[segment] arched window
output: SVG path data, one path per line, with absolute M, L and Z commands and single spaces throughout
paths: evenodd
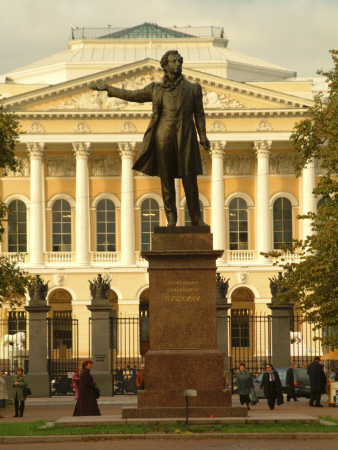
M 251 320 L 254 304 L 254 296 L 251 290 L 244 288 L 238 288 L 232 293 L 231 300 L 232 305 L 231 308 L 231 347 L 244 348 L 250 347 L 252 340 L 252 318 Z M 241 355 L 242 359 L 245 355 Z
M 184 222 L 185 226 L 189 226 L 191 225 L 191 221 L 187 205 L 187 202 L 185 202 L 184 211 Z M 204 220 L 204 215 L 203 204 L 200 199 L 199 202 L 199 203 L 201 215 L 202 220 Z
M 284 245 L 292 246 L 292 206 L 290 200 L 284 197 L 280 197 L 274 202 L 273 207 L 273 225 L 274 245 L 274 249 L 277 249 Z
M 8 207 L 9 211 L 8 216 L 8 252 L 27 252 L 27 215 L 26 206 L 24 202 L 20 200 L 13 200 Z
M 146 251 L 151 249 L 151 235 L 153 232 L 155 226 L 159 226 L 160 220 L 159 222 L 160 214 L 159 205 L 157 201 L 151 198 L 148 198 L 143 201 L 141 205 L 141 250 Z
M 116 222 L 115 205 L 111 200 L 107 199 L 101 199 L 97 205 L 96 214 L 96 250 L 99 252 L 112 252 L 116 251 Z
M 71 252 L 71 208 L 69 202 L 63 199 L 59 199 L 54 202 L 52 208 L 52 252 Z
M 229 205 L 229 230 L 230 250 L 248 250 L 248 227 L 247 208 L 247 204 L 245 200 L 239 197 L 235 197 L 237 198 L 232 199 Z
M 330 197 L 322 197 L 317 203 L 317 212 L 320 207 L 321 206 L 325 203 L 332 200 L 331 199 Z

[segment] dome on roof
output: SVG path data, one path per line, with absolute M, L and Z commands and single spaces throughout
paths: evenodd
M 294 72 L 284 68 L 227 48 L 228 40 L 224 38 L 224 30 L 217 27 L 204 27 L 164 28 L 154 24 L 144 24 L 135 27 L 120 29 L 107 28 L 93 29 L 72 29 L 72 38 L 68 43 L 68 50 L 56 54 L 10 72 L 6 75 L 12 82 L 28 84 L 32 83 L 49 84 L 55 84 L 123 65 L 149 58 L 159 61 L 165 52 L 174 48 L 183 56 L 184 66 L 199 71 L 242 82 L 259 81 L 276 81 L 295 76 Z

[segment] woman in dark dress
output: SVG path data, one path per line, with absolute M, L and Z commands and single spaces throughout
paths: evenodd
M 90 372 L 93 366 L 93 362 L 90 360 L 85 360 L 82 364 L 82 370 L 80 375 L 79 388 L 79 394 L 73 416 L 88 416 L 101 415 L 97 404 L 96 393 L 96 384 Z

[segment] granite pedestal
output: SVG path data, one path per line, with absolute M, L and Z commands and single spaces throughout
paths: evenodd
M 213 240 L 208 227 L 156 227 L 152 236 L 152 250 L 141 254 L 149 263 L 149 324 L 150 348 L 145 356 L 145 391 L 138 391 L 138 408 L 122 408 L 122 418 L 161 417 L 185 417 L 185 398 L 177 394 L 177 390 L 192 389 L 197 390 L 197 396 L 189 398 L 189 410 L 192 417 L 206 417 L 212 415 L 219 417 L 240 416 L 247 416 L 247 410 L 241 407 L 231 408 L 231 390 L 224 389 L 223 368 L 223 359 L 217 345 L 216 292 L 216 259 L 222 255 L 223 251 L 213 250 Z

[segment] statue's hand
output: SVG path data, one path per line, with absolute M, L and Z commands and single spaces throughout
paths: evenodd
M 97 81 L 95 82 L 94 82 L 89 85 L 90 89 L 95 90 L 101 91 L 105 91 L 108 90 L 109 86 L 105 83 L 102 81 Z
M 210 143 L 207 137 L 206 136 L 200 139 L 200 141 L 201 145 L 203 146 L 204 150 L 209 151 L 210 149 Z

